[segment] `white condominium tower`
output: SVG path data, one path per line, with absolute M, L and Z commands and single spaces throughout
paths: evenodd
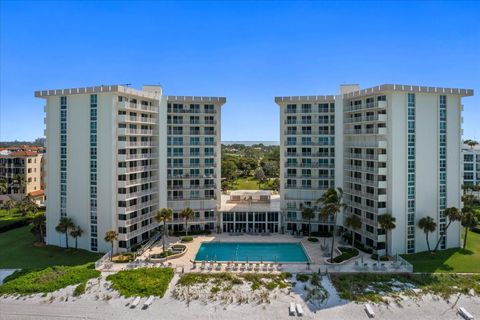
M 185 231 L 185 220 L 181 215 L 181 211 L 186 208 L 191 208 L 194 212 L 194 218 L 189 221 L 189 230 L 209 230 L 213 231 L 218 224 L 217 212 L 220 208 L 221 196 L 220 186 L 221 182 L 220 169 L 221 150 L 220 127 L 221 107 L 225 102 L 226 98 L 206 97 L 186 97 L 168 96 L 167 101 L 167 114 L 168 134 L 167 138 L 168 150 L 168 207 L 173 209 L 174 215 L 170 228 L 174 231 Z
M 167 152 L 167 140 L 174 139 L 167 127 L 167 118 L 174 117 L 176 113 L 167 113 L 167 104 L 181 102 L 189 108 L 191 103 L 202 110 L 202 116 L 212 110 L 216 110 L 215 121 L 220 117 L 219 104 L 226 99 L 187 97 L 164 97 L 160 86 L 144 86 L 142 91 L 119 85 L 40 91 L 35 92 L 35 97 L 46 98 L 46 170 L 47 244 L 65 246 L 65 236 L 55 231 L 55 227 L 61 217 L 68 217 L 84 230 L 84 235 L 78 239 L 78 247 L 93 251 L 109 251 L 110 245 L 103 240 L 106 230 L 118 231 L 118 250 L 126 250 L 148 239 L 158 225 L 152 218 L 157 210 L 170 204 L 174 210 L 183 208 L 166 199 L 174 200 L 174 193 L 169 187 L 173 181 L 168 180 L 167 174 L 171 174 L 169 164 L 176 161 L 170 144 Z M 214 135 L 214 164 L 219 164 L 219 137 Z M 209 196 L 212 189 L 215 197 L 219 190 L 214 190 L 220 183 L 203 180 L 202 188 L 208 183 Z M 216 205 L 202 200 L 194 209 L 211 210 Z M 201 135 L 219 132 L 217 126 L 213 130 L 207 129 Z M 184 193 L 191 197 L 190 184 L 186 184 Z M 207 175 L 217 176 L 217 167 L 210 167 L 214 171 Z M 206 191 L 198 198 L 207 198 Z M 205 139 L 200 146 L 207 148 Z M 191 132 L 185 132 L 185 136 L 189 136 Z M 202 156 L 208 151 L 202 150 Z
M 480 185 L 480 146 L 476 145 L 471 147 L 467 145 L 462 145 L 462 155 L 464 163 L 463 166 L 463 171 L 464 185 Z
M 315 206 L 315 202 L 328 187 L 343 187 L 345 209 L 336 222 L 341 226 L 346 216 L 354 214 L 361 218 L 362 227 L 354 232 L 355 239 L 378 252 L 384 252 L 386 236 L 378 223 L 378 216 L 389 213 L 395 217 L 396 228 L 388 233 L 389 254 L 426 251 L 425 235 L 417 226 L 418 220 L 426 216 L 432 217 L 439 227 L 430 237 L 431 243 L 436 242 L 448 221 L 443 213 L 446 207 L 461 207 L 462 161 L 461 157 L 462 109 L 461 98 L 473 95 L 473 90 L 388 84 L 360 90 L 358 85 L 341 86 L 340 94 L 333 96 L 276 97 L 275 101 L 281 108 L 281 209 L 287 229 L 303 229 L 307 221 L 302 221 L 301 212 L 304 206 Z M 460 243 L 460 230 L 458 222 L 450 226 L 442 248 L 458 247 Z M 331 224 L 317 219 L 315 230 L 328 230 Z

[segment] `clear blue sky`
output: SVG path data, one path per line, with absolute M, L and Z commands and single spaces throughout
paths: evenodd
M 464 99 L 464 137 L 480 139 L 480 2 L 475 2 L 311 2 L 130 2 L 126 1 L 116 2 L 39 2 L 1 1 L 0 114 L 0 140 L 25 139 L 30 140 L 43 135 L 43 100 L 33 98 L 33 90 L 129 83 L 136 87 L 146 84 L 162 84 L 167 95 L 207 95 L 228 97 L 222 116 L 222 140 L 279 140 L 279 114 L 273 98 L 279 95 L 308 95 L 337 93 L 339 83 L 359 83 L 363 88 L 385 83 L 392 83 L 469 88 L 475 89 L 478 96 Z

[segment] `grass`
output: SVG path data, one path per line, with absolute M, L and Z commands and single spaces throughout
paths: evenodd
M 163 297 L 173 276 L 173 268 L 140 268 L 138 269 L 121 271 L 115 274 L 109 275 L 106 279 L 112 282 L 112 287 L 116 290 L 123 296 L 127 297 L 136 296 L 146 297 L 151 295 L 156 296 Z
M 335 263 L 339 263 L 347 260 L 359 255 L 359 251 L 357 249 L 349 247 L 339 247 L 338 249 L 342 252 L 341 255 L 337 256 L 338 257 L 333 258 L 333 260 Z
M 9 210 L 1 209 L 0 210 L 0 232 L 4 231 L 8 231 L 8 229 L 12 229 L 17 228 L 27 224 L 31 221 L 35 214 L 31 213 L 26 214 L 28 215 L 23 216 L 14 209 Z M 18 226 L 13 226 L 9 227 L 9 226 L 15 224 Z M 23 221 L 23 225 L 22 224 Z
M 32 244 L 36 241 L 35 236 L 30 232 L 31 226 L 26 226 L 21 228 L 16 229 L 0 234 L 0 268 L 36 269 L 43 269 L 48 267 L 62 265 L 67 266 L 82 265 L 86 263 L 95 261 L 100 258 L 100 254 L 82 250 L 68 249 L 52 246 L 37 247 Z
M 259 184 L 257 180 L 253 177 L 248 177 L 246 178 L 238 178 L 233 182 L 229 185 L 229 190 L 260 190 L 258 189 L 265 190 L 271 190 L 272 188 L 269 181 L 265 183 L 261 183 L 259 188 Z
M 480 275 L 435 274 L 408 274 L 402 275 L 362 273 L 356 274 L 332 274 L 331 279 L 334 286 L 338 292 L 341 298 L 361 302 L 369 301 L 374 302 L 385 302 L 385 297 L 388 296 L 394 297 L 401 293 L 409 295 L 415 295 L 413 288 L 421 289 L 421 294 L 433 294 L 446 299 L 452 295 L 459 293 L 468 294 L 470 289 L 474 289 L 476 293 L 480 292 Z M 398 287 L 398 283 L 404 284 L 403 288 Z
M 414 265 L 414 272 L 444 273 L 446 272 L 469 273 L 480 273 L 480 234 L 469 232 L 468 234 L 467 245 L 466 249 L 456 248 L 454 249 L 442 250 L 435 253 L 424 252 L 406 255 L 401 256 Z
M 6 282 L 0 286 L 0 295 L 5 294 L 19 294 L 24 295 L 38 293 L 45 293 L 52 292 L 71 285 L 82 283 L 86 283 L 90 279 L 100 277 L 100 272 L 94 269 L 94 264 L 92 263 L 78 266 L 56 266 L 37 271 L 21 271 L 13 274 L 5 279 Z

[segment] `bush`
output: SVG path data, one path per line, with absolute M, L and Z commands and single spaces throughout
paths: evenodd
M 138 269 L 121 271 L 115 274 L 109 275 L 106 279 L 112 283 L 112 287 L 119 292 L 122 296 L 129 297 L 134 296 L 147 297 L 151 295 L 156 296 L 163 297 L 173 276 L 173 268 L 140 268 Z
M 51 267 L 38 271 L 27 271 L 25 270 L 9 278 L 7 282 L 0 287 L 0 295 L 5 294 L 19 294 L 24 295 L 28 294 L 52 292 L 68 286 L 85 282 L 92 278 L 96 278 L 100 276 L 100 272 L 94 269 L 94 263 L 89 263 L 89 264 L 71 267 L 65 266 L 59 266 Z
M 79 296 L 85 293 L 86 286 L 86 282 L 83 282 L 81 283 L 74 289 L 73 296 Z
M 193 241 L 193 237 L 191 236 L 184 236 L 186 237 L 182 237 L 181 240 L 183 242 L 188 243 L 186 242 L 191 242 Z
M 350 259 L 358 255 L 359 253 L 360 252 L 356 249 L 353 249 L 349 247 L 341 247 L 337 248 L 342 252 L 342 254 L 334 258 L 333 261 L 335 263 L 339 263 Z
M 361 251 L 362 251 L 366 253 L 371 254 L 373 253 L 373 249 L 368 247 L 365 247 L 364 244 L 363 244 L 359 242 L 355 242 L 354 247 Z
M 321 231 L 323 232 L 311 232 L 311 236 L 316 237 L 332 237 L 332 232 L 327 232 Z
M 14 229 L 29 225 L 30 224 L 32 219 L 27 217 L 22 218 L 9 220 L 4 220 L 0 221 L 0 233 L 6 232 L 11 230 Z
M 470 232 L 471 231 L 475 233 L 479 233 L 480 235 L 480 227 L 474 227 L 470 228 Z
M 310 237 L 309 239 L 308 237 L 308 241 L 313 242 L 317 242 L 320 240 L 317 238 Z
M 296 280 L 302 282 L 307 282 L 309 279 L 309 275 L 305 274 L 297 274 L 296 276 Z

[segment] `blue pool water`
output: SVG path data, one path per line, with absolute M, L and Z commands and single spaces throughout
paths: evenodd
M 309 260 L 301 244 L 299 243 L 235 243 L 227 242 L 221 243 L 217 242 L 209 243 L 206 242 L 201 244 L 195 258 L 196 261 L 244 261 L 255 262 L 259 261 L 270 262 L 306 262 Z

